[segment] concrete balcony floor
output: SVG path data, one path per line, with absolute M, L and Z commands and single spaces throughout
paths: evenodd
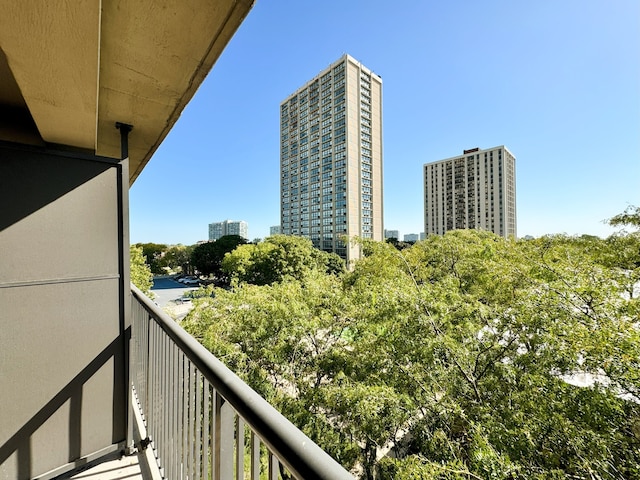
M 140 463 L 144 461 L 144 453 L 137 453 L 137 454 L 116 459 L 99 464 L 87 470 L 82 471 L 69 478 L 76 480 L 119 480 L 123 479 L 132 480 L 146 480 L 152 477 L 144 475 Z
M 77 480 L 162 480 L 153 451 L 154 450 L 150 447 L 142 451 L 139 451 L 134 454 L 125 456 L 117 455 L 119 456 L 111 455 L 111 458 L 91 466 L 65 478 Z M 132 396 L 133 430 L 134 442 L 138 445 L 142 438 L 146 438 L 147 434 L 135 392 Z

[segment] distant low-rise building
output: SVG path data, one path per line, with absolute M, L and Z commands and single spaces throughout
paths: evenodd
M 397 230 L 389 230 L 385 229 L 384 232 L 384 238 L 387 239 L 394 238 L 397 240 L 399 240 L 399 231 Z
M 413 233 L 411 234 L 405 234 L 403 238 L 405 242 L 415 242 L 419 240 L 419 235 L 417 234 L 413 234 Z
M 281 233 L 281 226 L 279 225 L 275 226 L 271 226 L 270 229 L 270 235 L 276 235 Z
M 238 221 L 227 220 L 220 222 L 216 222 L 209 224 L 209 241 L 213 241 L 227 235 L 238 235 L 247 240 L 248 240 L 248 224 L 244 221 Z
M 425 232 L 421 232 L 420 235 L 419 239 L 421 240 L 425 240 L 426 238 L 426 234 Z

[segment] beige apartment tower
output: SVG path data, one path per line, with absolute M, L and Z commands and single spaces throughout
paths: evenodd
M 338 254 L 349 262 L 360 258 L 360 248 L 345 239 L 355 237 L 383 240 L 382 141 L 382 79 L 349 55 L 344 55 L 282 102 L 280 108 L 281 143 L 280 148 L 281 190 L 281 225 L 283 234 L 309 237 L 317 248 Z
M 487 230 L 504 237 L 517 237 L 516 217 L 515 156 L 503 145 L 492 148 L 481 150 L 477 148 L 465 150 L 462 155 L 430 163 L 424 164 L 424 221 L 426 234 L 443 234 L 447 231 L 457 229 L 478 229 Z

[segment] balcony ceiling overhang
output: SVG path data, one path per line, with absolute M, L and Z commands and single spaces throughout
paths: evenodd
M 254 0 L 20 0 L 0 0 L 0 134 L 0 140 L 37 144 L 55 144 L 89 151 L 97 155 L 120 158 L 120 135 L 115 126 L 115 122 L 130 123 L 134 127 L 129 139 L 130 183 L 135 180 L 169 131 L 251 8 Z

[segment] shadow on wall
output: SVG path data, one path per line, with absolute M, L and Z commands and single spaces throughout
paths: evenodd
M 124 367 L 123 348 L 123 338 L 118 337 L 109 345 L 71 381 L 0 447 L 0 466 L 16 451 L 17 452 L 18 470 L 18 478 L 32 478 L 33 474 L 32 469 L 31 437 L 49 418 L 70 399 L 70 406 L 68 432 L 69 444 L 68 462 L 73 462 L 81 456 L 82 406 L 83 387 L 109 360 L 113 358 L 113 380 L 121 378 L 120 373 Z M 122 398 L 124 387 L 122 382 L 114 382 L 113 389 L 121 394 L 113 395 L 113 414 L 114 422 L 112 436 L 114 441 L 122 440 L 122 432 L 120 427 L 123 407 L 119 399 Z M 127 338 L 131 330 L 127 330 Z
M 117 450 L 126 441 L 128 402 L 128 347 L 130 330 L 126 323 L 128 303 L 128 239 L 126 235 L 128 177 L 126 163 L 75 151 L 60 151 L 0 142 L 0 326 L 3 330 L 0 340 L 0 477 L 22 479 L 63 472 L 105 452 Z
M 39 153 L 37 148 L 19 147 L 10 143 L 0 142 L 0 232 L 14 224 L 113 167 L 116 161 L 107 158 L 104 162 L 88 162 L 79 156 L 76 160 L 71 152 L 59 155 L 48 153 Z M 64 170 L 64 175 L 59 174 Z

